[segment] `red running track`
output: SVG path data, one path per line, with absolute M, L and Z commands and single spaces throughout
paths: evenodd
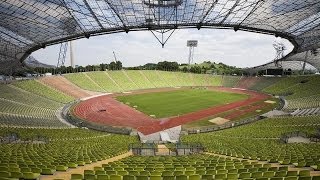
M 258 101 L 264 100 L 270 97 L 267 95 L 252 91 L 247 90 L 235 89 L 220 87 L 212 87 L 211 90 L 215 90 L 231 92 L 245 94 L 250 95 L 248 99 L 227 104 L 213 107 L 190 113 L 174 117 L 167 118 L 163 120 L 156 120 L 130 107 L 114 99 L 112 95 L 108 95 L 97 97 L 80 102 L 74 109 L 73 113 L 78 117 L 93 122 L 103 125 L 122 127 L 130 127 L 136 129 L 142 133 L 146 135 L 160 131 L 166 129 L 184 124 L 189 122 L 198 120 L 224 112 L 233 109 L 248 105 Z

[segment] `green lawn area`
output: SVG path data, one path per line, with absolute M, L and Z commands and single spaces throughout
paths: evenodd
M 213 116 L 203 119 L 196 121 L 191 122 L 183 125 L 183 128 L 186 130 L 196 128 L 206 127 L 213 126 L 217 126 L 213 123 L 209 122 L 209 120 L 219 117 L 224 117 L 224 116 L 234 112 L 234 110 L 230 110 L 230 111 L 223 112 L 214 116 Z M 260 115 L 270 111 L 277 107 L 279 103 L 279 100 L 276 98 L 270 98 L 268 100 L 277 102 L 274 104 L 267 104 L 262 108 L 260 108 L 261 112 L 254 111 L 243 115 L 238 116 L 237 118 L 232 121 L 236 121 L 241 120 L 248 118 Z M 238 109 L 245 109 L 249 107 L 247 106 L 243 106 Z M 258 104 L 265 101 L 264 99 L 264 101 L 260 101 L 256 103 L 252 103 L 254 104 Z
M 136 109 L 148 115 L 154 115 L 158 118 L 168 117 L 180 115 L 200 110 L 211 107 L 225 104 L 241 100 L 248 98 L 247 95 L 231 93 L 215 91 L 210 90 L 192 89 L 185 90 L 179 90 L 168 92 L 164 92 L 150 93 L 134 95 L 118 96 L 117 99 L 122 102 L 128 104 L 132 107 L 137 106 Z

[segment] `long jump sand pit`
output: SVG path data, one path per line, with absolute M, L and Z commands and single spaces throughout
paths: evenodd
M 275 104 L 277 102 L 274 101 L 268 100 L 263 102 L 270 104 Z
M 219 125 L 226 124 L 224 123 L 231 121 L 229 120 L 221 117 L 217 117 L 208 121 L 217 125 Z

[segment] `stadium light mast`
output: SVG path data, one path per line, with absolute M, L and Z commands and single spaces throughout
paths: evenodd
M 188 64 L 189 66 L 192 62 L 193 63 L 194 50 L 195 46 L 196 48 L 198 44 L 198 40 L 188 40 L 187 43 L 187 47 L 189 47 L 189 51 Z
M 279 63 L 279 62 L 284 56 L 284 52 L 286 49 L 285 45 L 283 43 L 279 42 L 275 42 L 274 41 L 273 46 L 276 52 L 276 56 L 274 60 L 275 66 L 278 67 L 282 67 Z
M 115 64 L 117 62 L 117 58 L 115 52 L 113 50 L 114 60 Z
M 66 41 L 65 43 L 61 43 L 60 46 L 59 55 L 58 57 L 57 68 L 63 66 L 64 66 L 65 62 L 66 55 L 68 43 Z
M 72 18 L 66 18 L 64 17 L 60 19 L 60 23 L 59 28 L 62 29 L 64 34 L 74 34 L 77 28 L 77 22 Z M 63 42 L 65 43 L 61 43 L 60 47 L 58 60 L 57 65 L 57 67 L 65 66 L 65 61 L 66 55 L 68 48 L 68 42 Z M 70 64 L 74 69 L 74 62 L 73 51 L 71 41 L 70 42 L 70 51 Z
M 72 43 L 70 40 L 70 66 L 73 68 L 75 68 L 74 61 L 74 56 Z

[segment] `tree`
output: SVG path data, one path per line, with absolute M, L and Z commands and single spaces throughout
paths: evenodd
M 116 70 L 116 64 L 113 60 L 109 65 L 109 68 L 107 69 L 112 70 Z
M 188 72 L 188 69 L 185 65 L 182 69 L 183 72 Z
M 120 61 L 116 61 L 115 65 L 116 63 L 116 68 L 117 70 L 121 70 L 122 68 L 122 62 Z
M 164 62 L 160 62 L 157 64 L 157 68 L 158 70 L 173 71 L 177 71 L 179 68 L 179 64 L 177 62 L 173 62 L 163 61 Z
M 99 71 L 100 70 L 101 71 L 105 71 L 107 68 L 107 64 L 103 64 L 103 63 L 99 65 L 100 67 Z

